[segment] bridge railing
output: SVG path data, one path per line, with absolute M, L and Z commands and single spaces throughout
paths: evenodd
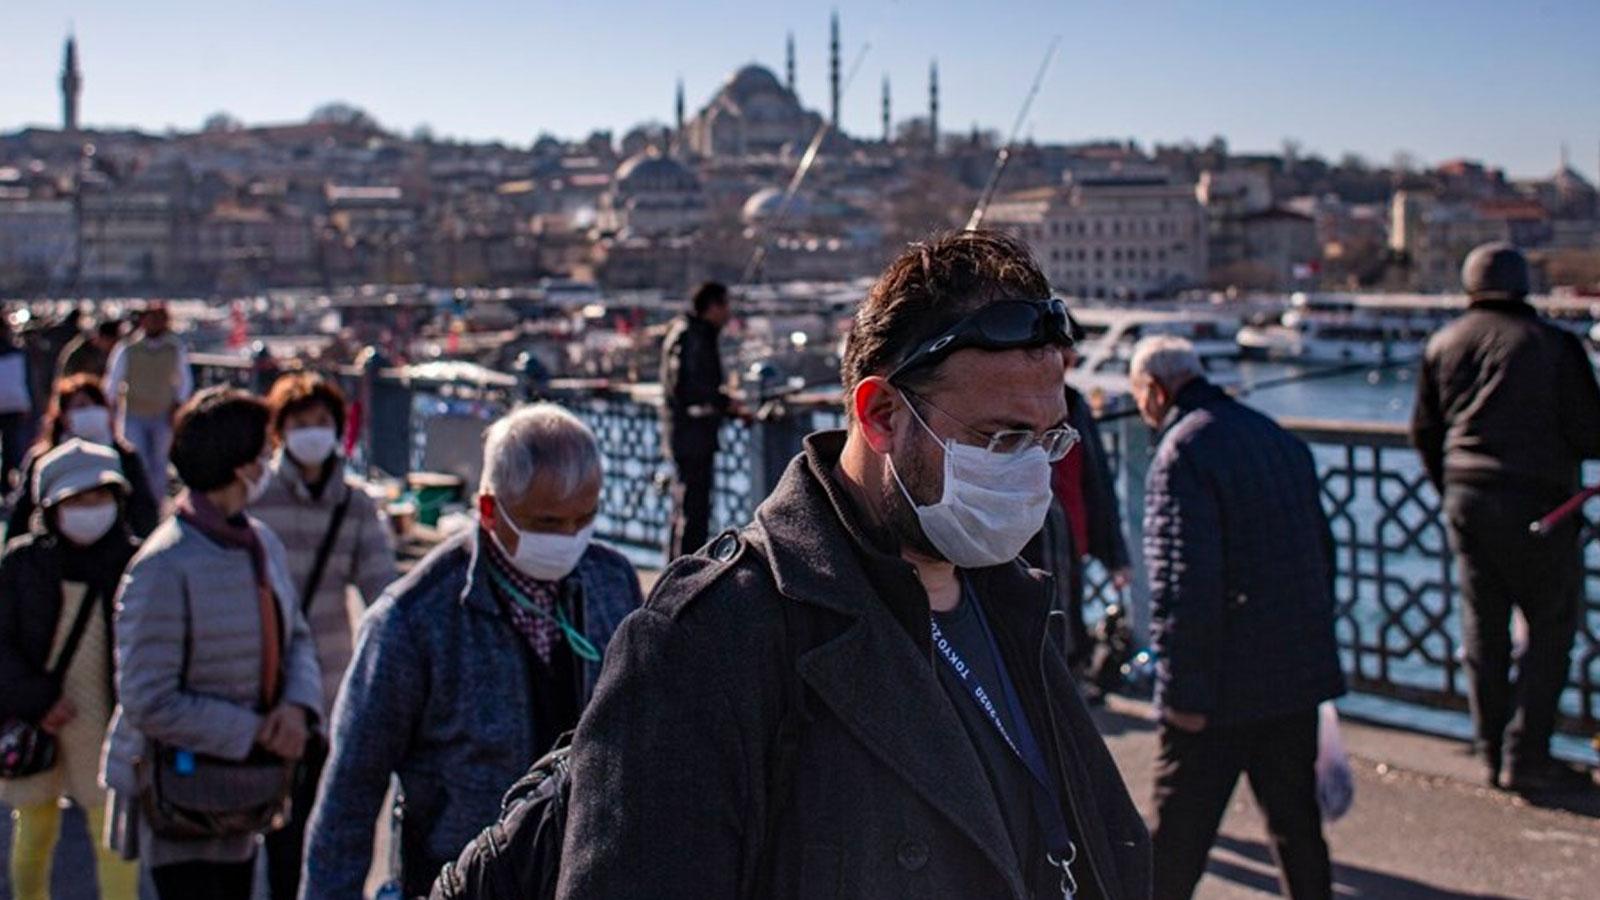
M 1432 707 L 1466 709 L 1466 685 L 1461 661 L 1457 582 L 1441 516 L 1440 503 L 1400 425 L 1286 418 L 1282 423 L 1312 447 L 1337 548 L 1337 632 L 1345 669 L 1353 690 Z M 671 518 L 666 465 L 658 439 L 659 387 L 650 385 L 621 387 L 556 382 L 537 393 L 566 406 L 591 426 L 601 444 L 606 473 L 597 532 L 641 562 L 660 564 Z M 371 467 L 398 476 L 420 463 L 428 418 L 446 409 L 490 419 L 535 391 L 471 384 L 429 383 L 406 378 L 400 370 L 348 369 L 336 373 L 350 396 L 366 403 L 366 434 L 358 452 Z M 771 489 L 807 432 L 842 425 L 841 407 L 828 397 L 776 400 L 754 422 L 730 421 L 723 428 L 713 496 L 713 529 L 742 524 Z M 1148 634 L 1148 595 L 1140 559 L 1144 477 L 1151 452 L 1151 431 L 1136 418 L 1123 416 L 1102 423 L 1102 437 L 1116 469 L 1117 490 L 1135 573 L 1129 595 L 1118 598 L 1107 573 L 1095 563 L 1087 573 L 1090 615 L 1120 599 L 1131 609 L 1136 635 Z M 1593 528 L 1585 530 L 1586 591 L 1568 686 L 1562 701 L 1562 730 L 1590 735 L 1600 729 L 1600 544 Z M 245 367 L 204 359 L 196 362 L 197 383 L 229 382 L 259 389 Z

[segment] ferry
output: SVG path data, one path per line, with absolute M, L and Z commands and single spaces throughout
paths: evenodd
M 1237 340 L 1244 356 L 1316 364 L 1402 364 L 1417 361 L 1428 336 L 1465 309 L 1466 297 L 1442 295 L 1377 295 L 1296 293 L 1290 296 L 1288 309 L 1275 321 L 1246 325 L 1238 330 Z

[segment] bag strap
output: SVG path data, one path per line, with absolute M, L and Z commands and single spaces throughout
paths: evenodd
M 50 671 L 52 679 L 60 679 L 70 664 L 86 629 L 90 617 L 99 603 L 100 592 L 92 586 L 87 588 L 61 651 Z
M 346 492 L 344 497 L 332 511 L 329 523 L 318 548 L 300 599 L 302 615 L 308 615 L 316 592 L 320 585 L 329 558 L 352 500 L 355 487 L 346 484 Z

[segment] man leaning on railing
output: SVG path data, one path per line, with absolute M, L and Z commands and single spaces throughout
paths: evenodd
M 1463 599 L 1461 628 L 1478 751 L 1483 754 L 1491 784 L 1522 792 L 1593 788 L 1591 776 L 1552 759 L 1550 745 L 1560 696 L 1567 680 L 1583 589 L 1583 564 L 1577 517 L 1569 518 L 1543 534 L 1531 534 L 1529 527 L 1578 489 L 1581 460 L 1600 457 L 1600 386 L 1578 338 L 1544 321 L 1526 300 L 1530 282 L 1526 259 L 1510 244 L 1486 244 L 1469 253 L 1463 268 L 1463 284 L 1472 301 L 1467 313 L 1430 338 L 1419 373 L 1411 434 L 1432 483 L 1440 492 Z M 1513 684 L 1510 621 L 1514 605 L 1528 622 L 1528 643 L 1518 660 Z

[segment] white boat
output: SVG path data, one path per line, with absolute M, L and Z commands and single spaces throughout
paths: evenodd
M 1129 392 L 1128 372 L 1134 350 L 1140 339 L 1158 335 L 1173 335 L 1190 340 L 1210 381 L 1224 387 L 1236 386 L 1241 380 L 1237 365 L 1240 354 L 1237 334 L 1240 329 L 1240 316 L 1207 309 L 1181 310 L 1146 310 L 1081 307 L 1073 309 L 1073 316 L 1083 328 L 1085 337 L 1078 347 L 1079 364 L 1067 373 L 1067 381 L 1082 393 L 1116 399 Z
M 1412 362 L 1419 358 L 1428 336 L 1460 312 L 1465 307 L 1465 298 L 1449 296 L 1398 295 L 1312 294 L 1296 293 L 1290 297 L 1289 307 L 1275 323 L 1242 326 L 1236 339 L 1245 356 L 1319 364 L 1364 364 L 1377 365 Z

